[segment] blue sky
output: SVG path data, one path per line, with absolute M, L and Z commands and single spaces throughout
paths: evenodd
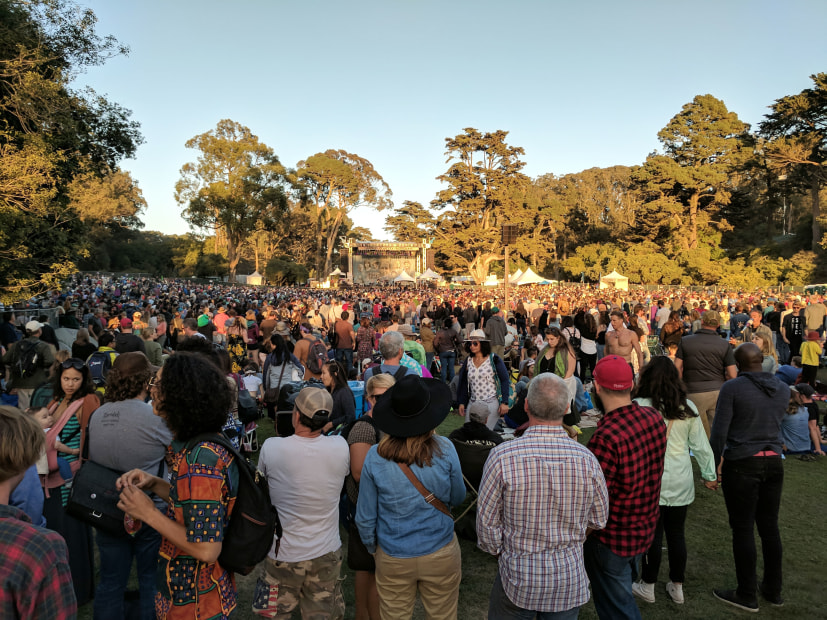
M 89 86 L 132 111 L 146 139 L 134 159 L 122 164 L 137 180 L 149 205 L 142 217 L 147 229 L 173 234 L 189 230 L 172 195 L 182 165 L 198 155 L 183 146 L 189 138 L 214 128 L 220 119 L 229 118 L 249 127 L 289 167 L 317 152 L 340 147 L 370 160 L 392 189 L 396 206 L 409 199 L 427 205 L 441 186 L 434 178 L 447 169 L 443 140 L 468 128 L 509 131 L 508 144 L 524 147 L 527 175 L 564 174 L 594 167 L 640 164 L 658 145 L 656 133 L 696 95 L 709 93 L 719 98 L 744 121 L 756 126 L 775 99 L 811 86 L 810 74 L 827 70 L 827 45 L 824 41 L 827 5 L 823 0 L 751 1 L 519 1 L 299 1 L 79 0 L 98 15 L 98 32 L 115 36 L 132 51 L 80 76 L 75 86 Z M 364 208 L 353 214 L 357 224 L 369 227 L 377 238 L 385 238 L 384 215 Z

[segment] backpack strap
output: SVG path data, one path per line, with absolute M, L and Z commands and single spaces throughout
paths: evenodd
M 395 372 L 393 376 L 394 376 L 395 382 L 398 382 L 409 373 L 406 371 L 409 370 L 405 367 L 400 365 L 398 369 Z

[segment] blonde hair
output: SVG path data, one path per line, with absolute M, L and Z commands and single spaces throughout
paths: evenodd
M 751 338 L 756 337 L 761 338 L 762 344 L 761 348 L 761 352 L 763 356 L 770 356 L 777 361 L 777 355 L 774 347 L 771 340 L 767 338 L 765 333 L 757 332 L 752 334 Z
M 394 376 L 386 373 L 379 374 L 375 374 L 370 377 L 366 383 L 365 388 L 365 397 L 373 397 L 378 389 L 383 389 L 387 390 L 395 384 L 395 380 Z
M 0 406 L 0 482 L 4 482 L 23 472 L 36 462 L 45 447 L 45 435 L 42 429 L 32 416 L 24 414 L 19 408 L 8 406 Z

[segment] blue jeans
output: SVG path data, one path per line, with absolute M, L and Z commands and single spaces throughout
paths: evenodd
M 568 610 L 557 612 L 541 612 L 520 608 L 510 600 L 504 590 L 500 575 L 498 570 L 491 592 L 489 604 L 488 617 L 493 620 L 535 620 L 577 620 L 580 607 L 575 607 Z
M 350 348 L 341 348 L 343 349 L 336 348 L 336 360 L 340 362 L 344 365 L 345 369 L 348 373 L 353 366 L 353 350 Z
M 447 351 L 449 352 L 440 353 L 439 356 L 441 364 L 440 378 L 445 383 L 449 383 L 454 378 L 455 372 L 455 367 L 456 351 Z
M 435 356 L 435 352 L 426 352 L 426 363 L 425 365 L 429 372 L 431 371 L 431 366 Z
M 590 535 L 584 544 L 584 563 L 591 584 L 594 603 L 598 616 L 601 620 L 642 619 L 634 597 L 631 587 L 637 573 L 636 566 L 640 556 L 626 557 L 619 556 Z
M 724 460 L 722 468 L 722 485 L 732 533 L 732 545 L 739 596 L 749 600 L 755 600 L 757 595 L 756 554 L 754 531 L 756 525 L 761 539 L 764 570 L 762 589 L 769 597 L 780 596 L 782 585 L 782 546 L 778 525 L 778 516 L 784 475 L 781 457 L 750 457 L 733 461 Z
M 100 578 L 96 591 L 94 602 L 94 620 L 123 620 L 125 616 L 124 599 L 133 559 L 136 558 L 140 595 L 141 620 L 150 620 L 155 618 L 156 570 L 161 537 L 155 530 L 145 525 L 134 536 L 114 537 L 100 531 L 96 531 L 96 539 L 100 557 Z

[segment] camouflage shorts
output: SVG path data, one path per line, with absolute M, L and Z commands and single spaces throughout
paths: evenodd
M 252 608 L 254 612 L 264 617 L 280 620 L 289 620 L 296 607 L 300 607 L 302 620 L 341 620 L 344 616 L 345 605 L 342 593 L 342 580 L 340 576 L 343 553 L 341 548 L 316 559 L 298 562 L 285 562 L 275 561 L 268 557 L 265 562 L 263 575 L 258 579 Z

